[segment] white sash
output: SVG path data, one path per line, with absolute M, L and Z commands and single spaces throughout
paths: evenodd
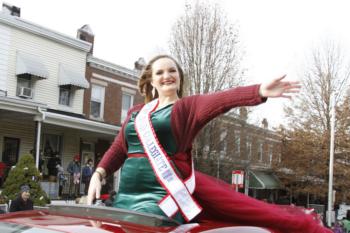
M 195 201 L 191 195 L 193 193 L 195 186 L 195 181 L 193 164 L 192 160 L 192 170 L 190 178 L 185 183 L 179 178 L 169 160 L 165 151 L 160 144 L 153 128 L 150 117 L 151 113 L 155 110 L 158 105 L 158 99 L 155 99 L 144 106 L 135 118 L 135 129 L 146 154 L 158 179 L 162 186 L 166 189 L 168 194 L 159 204 L 159 206 L 167 216 L 172 217 L 170 216 L 174 215 L 179 208 L 182 214 L 187 221 L 191 220 L 200 213 L 202 209 Z

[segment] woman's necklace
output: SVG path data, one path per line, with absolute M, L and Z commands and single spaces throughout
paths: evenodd
M 174 104 L 178 99 L 175 99 L 175 100 L 163 102 L 164 103 L 158 104 L 158 105 L 156 109 L 157 110 L 161 109 L 167 106 Z

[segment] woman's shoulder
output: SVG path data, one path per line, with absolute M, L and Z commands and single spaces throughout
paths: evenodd
M 201 95 L 199 94 L 195 94 L 197 95 L 192 95 L 183 97 L 177 101 L 175 101 L 177 102 L 173 105 L 180 108 L 183 108 L 187 106 L 192 106 L 190 105 L 195 104 L 197 99 L 200 98 Z
M 128 115 L 132 113 L 133 112 L 139 111 L 144 105 L 144 103 L 139 104 L 135 105 L 128 110 Z

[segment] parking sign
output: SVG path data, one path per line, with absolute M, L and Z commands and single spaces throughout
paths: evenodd
M 235 170 L 233 171 L 232 172 L 232 185 L 233 185 L 237 188 L 243 188 L 244 178 L 244 171 L 240 170 Z

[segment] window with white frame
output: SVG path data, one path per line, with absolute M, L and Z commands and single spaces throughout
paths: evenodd
M 123 92 L 122 97 L 122 101 L 121 118 L 121 122 L 122 122 L 126 119 L 128 110 L 133 106 L 134 96 L 135 95 L 125 92 Z
M 101 119 L 103 118 L 104 106 L 105 88 L 105 87 L 99 85 L 93 84 L 92 83 L 91 93 L 90 112 L 90 116 L 94 118 L 98 118 Z
M 270 166 L 272 164 L 273 152 L 273 145 L 269 145 L 268 149 L 269 161 Z
M 226 155 L 227 157 L 227 137 L 226 139 L 227 135 L 227 129 L 224 129 L 220 135 L 220 140 L 221 146 L 220 151 L 221 153 Z
M 235 153 L 238 158 L 240 155 L 240 148 L 241 150 L 240 145 L 241 141 L 240 140 L 240 131 L 236 130 L 235 132 L 234 130 L 234 135 L 235 149 Z
M 262 161 L 263 157 L 263 143 L 260 141 L 258 144 L 258 153 L 259 161 Z
M 72 102 L 72 91 L 71 86 L 60 86 L 59 89 L 59 104 L 61 105 L 70 106 Z
M 280 152 L 278 155 L 278 163 L 281 163 L 282 159 L 282 154 Z
M 252 140 L 251 136 L 247 136 L 246 139 L 246 145 L 247 155 L 247 159 L 249 160 L 251 159 L 252 147 Z
M 21 75 L 21 77 L 18 77 L 17 80 L 17 90 L 16 95 L 20 97 L 32 98 L 32 80 L 30 76 L 31 75 Z

